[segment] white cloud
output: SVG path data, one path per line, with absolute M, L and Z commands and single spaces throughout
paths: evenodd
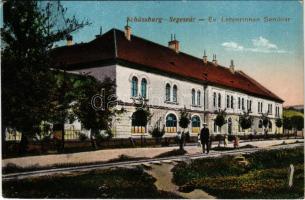
M 278 49 L 277 45 L 270 43 L 268 39 L 267 41 L 267 39 L 262 37 L 261 35 L 260 37 L 256 39 L 252 39 L 253 46 L 259 49 Z
M 267 39 L 261 36 L 258 38 L 252 39 L 252 47 L 247 48 L 233 41 L 227 42 L 222 43 L 222 46 L 225 47 L 226 50 L 233 51 L 246 51 L 264 53 L 287 53 L 287 51 L 280 49 L 279 49 L 277 45 L 272 43 Z
M 244 50 L 244 47 L 239 45 L 238 43 L 234 42 L 230 41 L 232 42 L 226 42 L 222 43 L 222 47 L 223 45 L 226 49 L 236 51 L 240 51 Z

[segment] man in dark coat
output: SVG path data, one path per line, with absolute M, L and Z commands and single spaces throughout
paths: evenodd
M 205 123 L 203 123 L 203 128 L 201 130 L 200 134 L 200 138 L 202 146 L 203 153 L 205 153 L 205 146 L 207 150 L 207 155 L 209 152 L 209 141 L 210 137 L 209 130 L 207 127 L 207 124 Z

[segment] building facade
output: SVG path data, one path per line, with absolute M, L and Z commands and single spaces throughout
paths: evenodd
M 253 132 L 259 134 L 263 132 L 262 122 L 260 118 L 262 113 L 267 113 L 271 121 L 268 131 L 270 133 L 281 133 L 282 129 L 277 128 L 275 124 L 276 118 L 281 118 L 283 100 L 243 72 L 235 69 L 233 60 L 228 68 L 218 64 L 214 54 L 211 63 L 204 52 L 203 58 L 197 58 L 179 51 L 179 43 L 174 36 L 166 47 L 132 35 L 130 26 L 126 26 L 124 31 L 113 29 L 104 34 L 99 36 L 91 42 L 66 46 L 57 48 L 53 50 L 54 65 L 59 68 L 67 70 L 72 73 L 89 74 L 102 81 L 107 77 L 115 80 L 116 86 L 116 95 L 120 103 L 117 107 L 124 107 L 127 111 L 116 119 L 112 123 L 114 137 L 121 138 L 138 137 L 142 135 L 149 136 L 149 130 L 156 126 L 165 127 L 165 136 L 176 136 L 177 132 L 181 131 L 178 124 L 181 109 L 186 108 L 191 115 L 191 121 L 188 130 L 192 135 L 198 135 L 203 123 L 207 123 L 211 132 L 215 134 L 246 134 Z M 136 110 L 134 103 L 144 98 L 153 116 L 146 127 L 140 127 L 134 126 L 133 115 Z M 238 120 L 240 115 L 249 110 L 254 119 L 252 127 L 247 130 L 242 130 L 239 126 Z M 227 122 L 221 129 L 214 124 L 215 110 L 226 110 L 226 118 Z

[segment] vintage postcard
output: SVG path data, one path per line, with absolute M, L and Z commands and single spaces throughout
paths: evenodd
M 2 198 L 108 199 L 304 199 L 304 192 L 304 5 L 303 1 L 267 1 L 94 1 L 2 0 L 1 5 L 1 91 Z

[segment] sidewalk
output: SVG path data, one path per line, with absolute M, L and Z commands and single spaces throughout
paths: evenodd
M 6 159 L 2 160 L 2 167 L 4 167 L 8 164 L 14 164 L 20 167 L 30 167 L 34 166 L 37 167 L 41 167 L 50 166 L 56 164 L 81 163 L 106 162 L 112 159 L 119 158 L 119 156 L 124 155 L 131 157 L 140 158 L 152 158 L 160 154 L 179 148 L 178 145 L 174 147 L 158 147 L 154 148 L 150 147 L 144 148 L 133 148 L 115 149 L 111 149 L 94 151 L 77 153 L 65 154 L 51 155 L 33 156 L 18 158 L 14 158 Z M 261 147 L 266 147 L 283 143 L 283 141 L 287 143 L 293 143 L 297 140 L 299 141 L 303 141 L 303 139 L 286 139 L 284 140 L 277 140 L 260 141 L 246 142 L 240 143 L 240 146 L 244 146 L 250 144 L 254 146 Z M 185 146 L 185 150 L 186 150 L 188 154 L 194 154 L 201 153 L 201 147 L 195 146 Z M 219 143 L 214 142 L 212 147 L 216 147 Z M 229 143 L 227 147 L 233 147 L 233 143 Z

